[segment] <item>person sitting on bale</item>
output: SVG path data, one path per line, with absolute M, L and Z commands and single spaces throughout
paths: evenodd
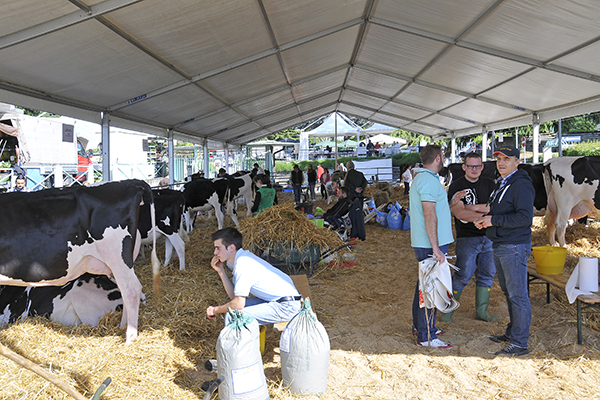
M 217 272 L 231 301 L 225 304 L 217 306 L 209 306 L 206 310 L 207 317 L 214 320 L 217 314 L 226 314 L 225 321 L 226 326 L 230 321 L 228 309 L 243 310 L 244 314 L 255 318 L 259 325 L 264 325 L 288 321 L 296 315 L 301 309 L 300 302 L 301 296 L 290 277 L 267 262 L 249 251 L 242 248 L 243 235 L 234 228 L 228 227 L 217 231 L 212 234 L 215 249 L 211 264 L 212 268 Z M 231 269 L 233 276 L 231 280 L 225 271 L 225 264 Z
M 266 175 L 262 174 L 258 175 L 254 178 L 254 182 L 257 188 L 256 192 L 253 206 L 251 210 L 254 216 L 273 206 L 276 194 L 275 189 L 269 187 L 270 185 L 270 180 Z
M 343 225 L 342 217 L 348 213 L 351 202 L 348 196 L 350 191 L 347 187 L 341 187 L 337 195 L 339 200 L 332 207 L 323 214 L 324 221 L 337 230 Z

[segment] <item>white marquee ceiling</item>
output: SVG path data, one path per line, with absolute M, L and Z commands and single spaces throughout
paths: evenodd
M 5 0 L 0 18 L 0 101 L 99 122 L 101 113 L 109 113 L 112 125 L 165 136 L 170 129 L 175 138 L 199 142 L 206 139 L 240 145 L 335 111 L 438 138 L 467 135 L 531 123 L 535 114 L 540 122 L 600 110 L 600 1 L 594 0 L 122 0 Z

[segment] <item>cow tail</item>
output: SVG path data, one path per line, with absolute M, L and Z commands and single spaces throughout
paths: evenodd
M 183 220 L 184 222 L 183 213 L 182 216 L 180 223 L 180 227 L 179 232 L 180 236 L 185 243 L 189 243 L 190 239 L 186 229 L 184 229 Z
M 150 205 L 151 213 L 152 232 L 153 238 L 152 237 L 153 243 L 152 252 L 151 256 L 152 262 L 152 268 L 155 291 L 159 299 L 161 297 L 160 286 L 160 264 L 156 252 L 156 229 L 155 206 L 153 200 Z

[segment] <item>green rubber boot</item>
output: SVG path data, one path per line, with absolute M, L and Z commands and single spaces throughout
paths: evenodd
M 495 317 L 491 317 L 487 312 L 487 309 L 489 305 L 489 301 L 491 292 L 491 288 L 481 287 L 476 287 L 476 319 L 485 321 L 492 322 L 499 319 Z
M 438 319 L 441 322 L 452 322 L 452 316 L 453 312 L 448 312 L 450 313 L 441 313 L 441 314 Z M 453 291 L 453 295 L 454 299 L 458 301 L 459 300 L 462 293 L 462 289 L 461 291 L 455 291 L 457 290 Z

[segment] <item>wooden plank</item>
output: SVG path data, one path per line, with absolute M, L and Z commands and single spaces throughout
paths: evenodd
M 564 289 L 569 278 L 570 277 L 563 274 L 555 275 L 543 274 L 539 273 L 534 265 L 528 264 L 527 268 L 530 275 L 534 276 L 539 279 L 543 280 L 551 284 L 556 287 Z

